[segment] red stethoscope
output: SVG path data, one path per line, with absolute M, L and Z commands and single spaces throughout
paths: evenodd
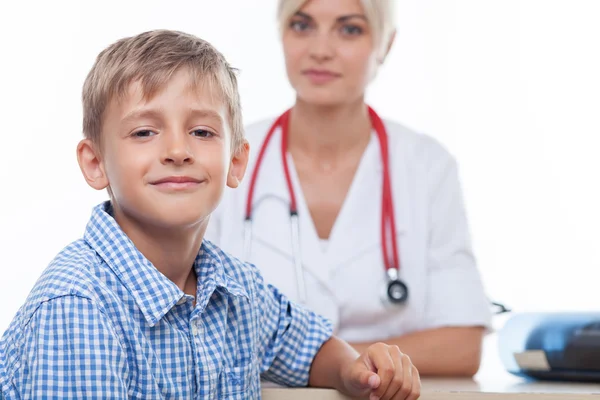
M 388 138 L 386 130 L 382 120 L 370 106 L 368 109 L 371 123 L 377 135 L 380 147 L 383 170 L 383 180 L 381 226 L 381 235 L 382 251 L 387 281 L 385 288 L 386 298 L 393 304 L 401 304 L 407 301 L 408 295 L 408 289 L 405 283 L 399 279 L 400 265 L 395 225 L 394 210 L 390 177 Z M 261 146 L 249 185 L 249 190 L 246 203 L 244 231 L 244 253 L 246 261 L 250 257 L 252 237 L 252 211 L 254 192 L 260 168 L 270 141 L 279 126 L 282 132 L 281 149 L 281 157 L 287 186 L 289 194 L 289 209 L 291 225 L 292 253 L 295 269 L 298 294 L 301 303 L 306 303 L 306 293 L 304 275 L 300 252 L 300 243 L 298 213 L 296 199 L 290 175 L 287 157 L 288 131 L 290 114 L 290 110 L 286 110 L 271 126 Z

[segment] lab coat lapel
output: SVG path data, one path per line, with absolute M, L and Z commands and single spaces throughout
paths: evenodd
M 301 188 L 292 157 L 287 153 L 290 172 L 298 206 L 300 247 L 301 258 L 305 273 L 311 274 L 327 288 L 330 284 L 330 277 L 338 269 L 349 263 L 359 254 L 381 246 L 381 229 L 382 162 L 377 137 L 374 133 L 362 158 L 346 198 L 339 213 L 330 236 L 327 250 L 323 252 Z M 254 209 L 255 239 L 275 248 L 293 262 L 290 219 L 288 215 L 289 209 L 289 193 L 287 189 L 281 158 L 281 133 L 276 132 L 265 154 L 255 191 Z M 392 171 L 391 172 L 396 222 L 396 234 L 400 240 L 410 223 L 409 204 L 406 175 L 407 170 L 400 152 L 395 150 L 395 141 L 392 134 L 390 145 Z M 270 217 L 274 213 L 286 213 L 282 216 Z M 402 249 L 400 249 L 400 258 L 402 264 Z M 400 247 L 403 241 L 398 240 Z
M 254 240 L 262 242 L 266 246 L 273 249 L 293 262 L 290 230 L 289 203 L 290 196 L 286 185 L 283 167 L 281 160 L 281 133 L 279 129 L 275 134 L 265 152 L 255 188 L 253 206 L 253 232 Z M 251 171 L 256 167 L 256 155 L 260 149 L 256 149 Z
M 318 282 L 327 287 L 329 283 L 329 273 L 331 269 L 327 264 L 327 260 L 325 254 L 322 250 L 320 245 L 318 236 L 300 184 L 296 169 L 290 154 L 287 154 L 290 173 L 295 193 L 298 210 L 299 220 L 300 251 L 302 256 L 302 262 L 304 269 L 304 273 L 313 275 Z
M 346 265 L 362 253 L 381 246 L 382 177 L 383 171 L 379 142 L 376 135 L 372 134 L 368 147 L 366 148 L 344 204 L 339 214 L 331 234 L 327 255 L 327 261 L 333 271 Z M 396 231 L 400 247 L 401 237 L 406 231 L 410 217 L 406 203 L 407 199 L 406 179 L 402 176 L 406 170 L 399 165 L 400 159 L 392 163 L 391 178 L 392 182 Z M 394 159 L 394 154 L 392 150 L 390 160 Z M 402 260 L 402 253 L 400 249 L 400 257 Z M 390 145 L 394 140 L 390 138 Z

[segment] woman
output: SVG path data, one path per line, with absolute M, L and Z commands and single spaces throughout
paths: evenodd
M 242 188 L 227 193 L 222 204 L 214 214 L 206 236 L 231 253 L 257 265 L 268 283 L 273 284 L 294 300 L 301 302 L 333 320 L 337 334 L 351 343 L 359 351 L 377 340 L 397 345 L 410 357 L 422 375 L 472 376 L 479 368 L 482 337 L 490 321 L 490 311 L 473 257 L 455 161 L 442 146 L 427 136 L 415 133 L 396 123 L 381 120 L 365 103 L 365 90 L 393 44 L 392 0 L 280 0 L 278 11 L 288 79 L 297 94 L 295 105 L 279 118 L 253 124 L 245 130 L 253 153 Z

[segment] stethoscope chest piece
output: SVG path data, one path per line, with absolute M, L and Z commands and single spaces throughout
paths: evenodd
M 408 287 L 399 277 L 399 272 L 397 268 L 389 268 L 386 272 L 386 276 L 383 294 L 383 299 L 384 303 L 393 306 L 398 306 L 403 305 L 407 302 L 409 295 Z
M 406 284 L 397 278 L 396 280 L 392 280 L 387 283 L 387 288 L 386 292 L 387 296 L 389 302 L 400 305 L 406 302 L 408 298 L 408 288 Z

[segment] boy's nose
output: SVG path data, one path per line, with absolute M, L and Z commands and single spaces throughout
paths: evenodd
M 165 147 L 165 151 L 161 161 L 166 164 L 182 165 L 188 163 L 190 164 L 194 162 L 194 157 L 185 138 L 177 137 L 170 138 L 170 139 Z

